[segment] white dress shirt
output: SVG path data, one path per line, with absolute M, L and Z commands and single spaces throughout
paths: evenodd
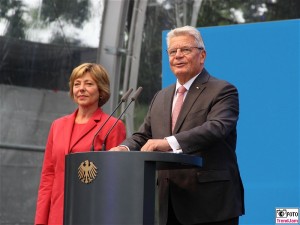
M 182 149 L 177 140 L 174 136 L 168 136 L 170 137 L 165 137 L 165 138 L 168 142 L 172 149 L 174 153 L 182 153 Z M 184 94 L 184 98 L 183 101 L 184 101 L 187 94 L 191 86 L 194 81 L 198 76 L 199 74 L 195 76 L 194 77 L 184 84 L 183 85 L 186 89 L 187 90 Z M 178 89 L 181 85 L 177 80 L 176 84 L 176 88 L 173 99 L 172 107 L 172 111 L 173 111 L 175 103 L 177 99 L 177 93 Z

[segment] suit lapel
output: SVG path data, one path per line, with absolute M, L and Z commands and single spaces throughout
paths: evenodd
M 164 127 L 168 130 L 165 131 L 166 134 L 167 132 L 170 136 L 172 132 L 171 129 L 171 125 L 172 105 L 174 94 L 176 86 L 175 84 L 168 89 L 164 97 L 164 105 L 163 103 L 164 112 L 167 112 L 163 114 L 164 116 L 163 120 L 162 120 L 165 124 L 166 125 L 162 127 Z
M 174 129 L 173 133 L 177 133 L 178 131 L 185 119 L 190 110 L 195 103 L 201 93 L 202 93 L 206 86 L 205 85 L 207 82 L 209 78 L 209 75 L 205 69 L 203 69 L 203 70 L 193 83 L 190 88 L 185 99 L 181 110 L 176 123 Z

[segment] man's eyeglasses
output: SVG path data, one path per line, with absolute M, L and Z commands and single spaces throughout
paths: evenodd
M 168 55 L 171 56 L 175 56 L 178 50 L 180 50 L 180 52 L 184 55 L 189 55 L 192 51 L 193 48 L 196 48 L 200 50 L 203 50 L 203 47 L 183 47 L 181 48 L 175 48 L 167 50 Z

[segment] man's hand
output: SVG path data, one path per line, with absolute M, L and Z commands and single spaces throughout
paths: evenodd
M 147 152 L 154 151 L 161 151 L 166 152 L 171 150 L 171 148 L 167 140 L 165 139 L 149 139 L 146 143 L 141 149 L 141 151 L 149 151 Z

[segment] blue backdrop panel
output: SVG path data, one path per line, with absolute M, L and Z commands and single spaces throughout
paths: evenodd
M 238 25 L 200 28 L 206 47 L 207 52 L 206 69 L 213 75 L 219 78 L 227 80 L 232 83 L 238 88 L 240 96 L 240 116 L 238 124 L 238 137 L 237 152 L 242 178 L 244 182 L 245 190 L 246 216 L 241 217 L 241 224 L 275 224 L 275 207 L 299 207 L 300 182 L 300 137 L 299 133 L 300 127 L 299 115 L 300 97 L 300 20 L 287 20 L 283 21 Z M 162 33 L 163 43 L 163 51 L 162 55 L 163 61 L 163 88 L 176 81 L 175 76 L 170 72 L 165 40 L 167 31 Z

